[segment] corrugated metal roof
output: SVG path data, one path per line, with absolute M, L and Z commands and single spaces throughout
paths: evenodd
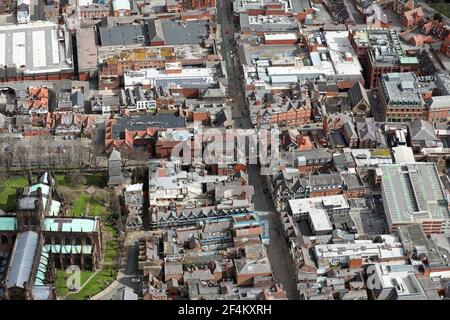
M 18 287 L 23 288 L 25 283 L 29 281 L 32 269 L 32 265 L 35 257 L 39 238 L 38 233 L 31 231 L 27 231 L 19 234 L 14 247 L 13 254 L 8 272 L 7 279 L 6 278 L 8 288 L 17 286 Z

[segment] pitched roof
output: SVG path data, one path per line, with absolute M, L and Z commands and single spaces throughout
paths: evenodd
M 417 119 L 411 124 L 410 129 L 411 139 L 414 140 L 424 140 L 422 141 L 431 140 L 437 140 L 437 139 L 434 128 L 430 123 L 421 119 Z
M 15 243 L 9 268 L 6 281 L 7 288 L 16 287 L 24 288 L 25 284 L 30 280 L 33 264 L 37 249 L 39 237 L 38 232 L 30 231 L 19 234 Z
M 359 103 L 362 99 L 367 105 L 371 105 L 366 90 L 361 83 L 361 82 L 357 81 L 349 91 L 348 94 L 349 99 L 352 107 Z
M 72 94 L 71 97 L 71 101 L 73 106 L 84 106 L 84 95 L 81 93 L 82 92 L 78 90 Z

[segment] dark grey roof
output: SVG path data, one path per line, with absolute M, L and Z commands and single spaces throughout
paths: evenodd
M 309 177 L 309 185 L 312 187 L 318 187 L 334 185 L 342 185 L 343 181 L 341 174 L 337 173 L 332 173 L 330 174 L 320 174 L 316 175 L 310 174 Z
M 122 173 L 122 169 L 121 156 L 120 152 L 116 150 L 113 150 L 109 158 L 108 163 L 109 172 L 108 173 L 109 177 L 108 181 L 108 185 L 118 185 L 123 183 L 124 182 L 124 178 Z
M 137 40 L 138 36 L 144 36 L 144 41 L 143 45 L 149 45 L 149 38 L 148 34 L 147 25 L 115 25 L 117 26 L 103 27 L 99 27 L 100 40 L 101 46 L 114 46 L 129 45 L 138 44 Z
M 298 12 L 302 12 L 306 10 L 307 9 L 311 8 L 311 5 L 309 0 L 292 0 L 291 3 L 293 11 L 293 12 L 297 13 Z
M 124 183 L 125 179 L 121 176 L 111 176 L 108 181 L 108 185 L 119 185 Z
M 359 138 L 362 141 L 368 140 L 371 141 L 377 141 L 380 147 L 386 147 L 387 145 L 385 136 L 381 129 L 378 125 L 373 119 L 374 118 L 366 118 L 365 117 L 364 122 L 357 122 L 357 130 Z
M 171 128 L 186 128 L 186 119 L 180 116 L 176 116 L 174 112 L 162 112 L 156 114 L 134 115 L 123 117 L 119 120 L 117 124 L 113 126 L 112 131 L 112 139 L 122 139 L 121 135 L 124 133 L 125 129 L 132 131 L 144 131 L 148 128 L 160 128 L 164 129 Z
M 348 138 L 358 138 L 358 136 L 355 130 L 355 128 L 352 122 L 346 122 L 343 127 L 344 132 L 350 137 Z
M 291 153 L 294 157 L 305 157 L 306 161 L 307 160 L 324 159 L 325 158 L 330 160 L 331 162 L 332 157 L 330 153 L 327 150 L 323 149 L 314 149 L 312 150 L 308 150 L 298 151 Z
M 350 105 L 353 107 L 357 104 L 362 100 L 368 105 L 370 106 L 370 102 L 366 90 L 360 82 L 359 81 L 349 90 L 348 94 Z
M 27 231 L 19 234 L 15 243 L 7 276 L 6 283 L 7 288 L 16 287 L 24 288 L 24 283 L 29 282 L 36 253 L 39 240 L 39 234 L 33 231 Z
M 221 109 L 216 115 L 216 119 L 215 124 L 218 126 L 225 126 L 232 125 L 232 118 L 231 111 L 229 110 Z
M 342 176 L 344 180 L 346 188 L 349 190 L 354 189 L 364 188 L 364 185 L 360 177 L 357 173 L 343 173 Z
M 343 134 L 343 130 L 339 129 L 338 129 L 329 134 L 328 139 L 330 143 L 333 147 L 337 148 L 341 147 L 346 146 L 346 142 L 344 137 Z
M 209 32 L 209 25 L 208 21 L 191 21 L 183 22 L 166 19 L 161 21 L 161 23 L 164 39 L 166 45 L 196 44 L 201 44 L 206 37 L 207 39 Z
M 71 101 L 73 106 L 83 106 L 84 108 L 84 96 L 82 92 L 78 90 L 72 94 L 71 97 Z
M 174 274 L 182 274 L 183 272 L 183 268 L 181 263 L 175 262 L 167 262 L 169 263 L 165 263 L 164 270 L 165 275 Z

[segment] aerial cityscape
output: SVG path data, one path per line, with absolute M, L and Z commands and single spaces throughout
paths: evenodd
M 185 300 L 379 300 L 450 300 L 450 0 L 0 0 L 0 300 Z M 191 309 L 188 303 L 178 314 L 213 315 L 214 309 Z M 267 313 L 262 305 L 247 312 Z

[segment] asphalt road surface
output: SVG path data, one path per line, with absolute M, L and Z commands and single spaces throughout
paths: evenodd
M 260 167 L 257 165 L 249 165 L 249 174 L 250 184 L 253 185 L 255 190 L 254 199 L 255 210 L 269 220 L 270 228 L 270 242 L 268 246 L 268 254 L 275 279 L 281 283 L 286 291 L 289 299 L 298 299 L 298 294 L 296 286 L 296 277 L 292 260 L 289 254 L 288 248 L 284 236 L 279 216 L 274 207 L 269 195 L 264 193 L 266 186 L 266 178 L 260 174 Z M 233 22 L 232 5 L 232 0 L 218 0 L 218 18 L 222 28 L 222 55 L 226 62 L 229 81 L 230 96 L 234 98 L 232 105 L 233 116 L 235 123 L 235 128 L 248 129 L 252 128 L 247 110 L 241 73 L 237 59 L 236 44 L 234 40 L 235 27 Z

